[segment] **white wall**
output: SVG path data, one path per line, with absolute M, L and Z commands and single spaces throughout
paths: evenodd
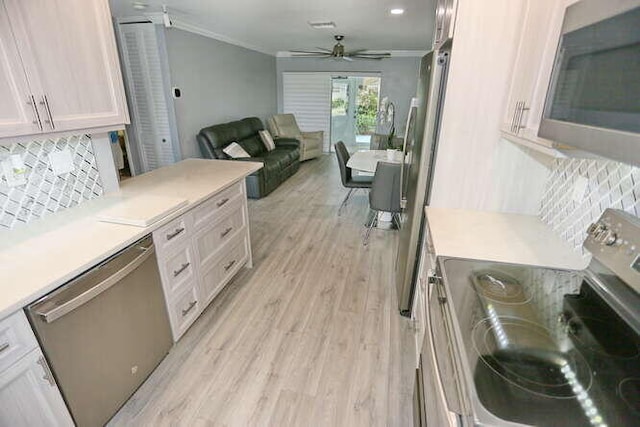
M 275 57 L 177 29 L 168 29 L 165 33 L 171 79 L 171 85 L 179 87 L 182 91 L 182 97 L 174 100 L 179 138 L 183 158 L 202 157 L 196 141 L 196 134 L 204 127 L 252 116 L 256 116 L 263 120 L 276 113 L 276 61 Z
M 411 98 L 416 96 L 417 84 L 421 57 L 394 57 L 378 61 L 370 60 L 355 60 L 351 62 L 339 60 L 316 58 L 304 58 L 278 57 L 276 62 L 277 76 L 278 111 L 282 112 L 282 72 L 334 72 L 363 73 L 380 72 L 382 77 L 380 93 L 381 97 L 388 96 L 389 100 L 396 105 L 396 126 L 397 132 L 403 131 L 405 125 Z

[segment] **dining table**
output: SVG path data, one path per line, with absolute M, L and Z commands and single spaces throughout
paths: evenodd
M 351 155 L 346 165 L 353 170 L 370 174 L 374 174 L 379 161 L 394 163 L 401 163 L 402 152 L 395 150 L 389 154 L 386 150 L 359 150 Z

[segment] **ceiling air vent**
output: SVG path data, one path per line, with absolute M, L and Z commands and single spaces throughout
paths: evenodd
M 331 21 L 323 21 L 325 22 L 317 21 L 311 21 L 307 23 L 313 28 L 318 29 L 332 29 L 336 28 L 336 26 L 335 22 Z

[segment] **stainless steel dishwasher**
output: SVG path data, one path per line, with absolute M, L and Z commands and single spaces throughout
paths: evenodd
M 147 236 L 65 285 L 27 307 L 26 311 L 76 424 L 80 426 L 98 426 L 106 423 L 142 383 L 166 355 L 173 344 L 152 238 Z

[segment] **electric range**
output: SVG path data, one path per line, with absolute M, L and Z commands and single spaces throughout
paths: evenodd
M 623 212 L 608 209 L 596 224 L 590 225 L 584 246 L 594 257 L 585 271 L 567 271 L 528 266 L 459 259 L 439 259 L 437 273 L 429 279 L 428 333 L 442 402 L 447 411 L 445 418 L 453 425 L 617 426 L 640 426 L 640 266 L 640 220 Z

